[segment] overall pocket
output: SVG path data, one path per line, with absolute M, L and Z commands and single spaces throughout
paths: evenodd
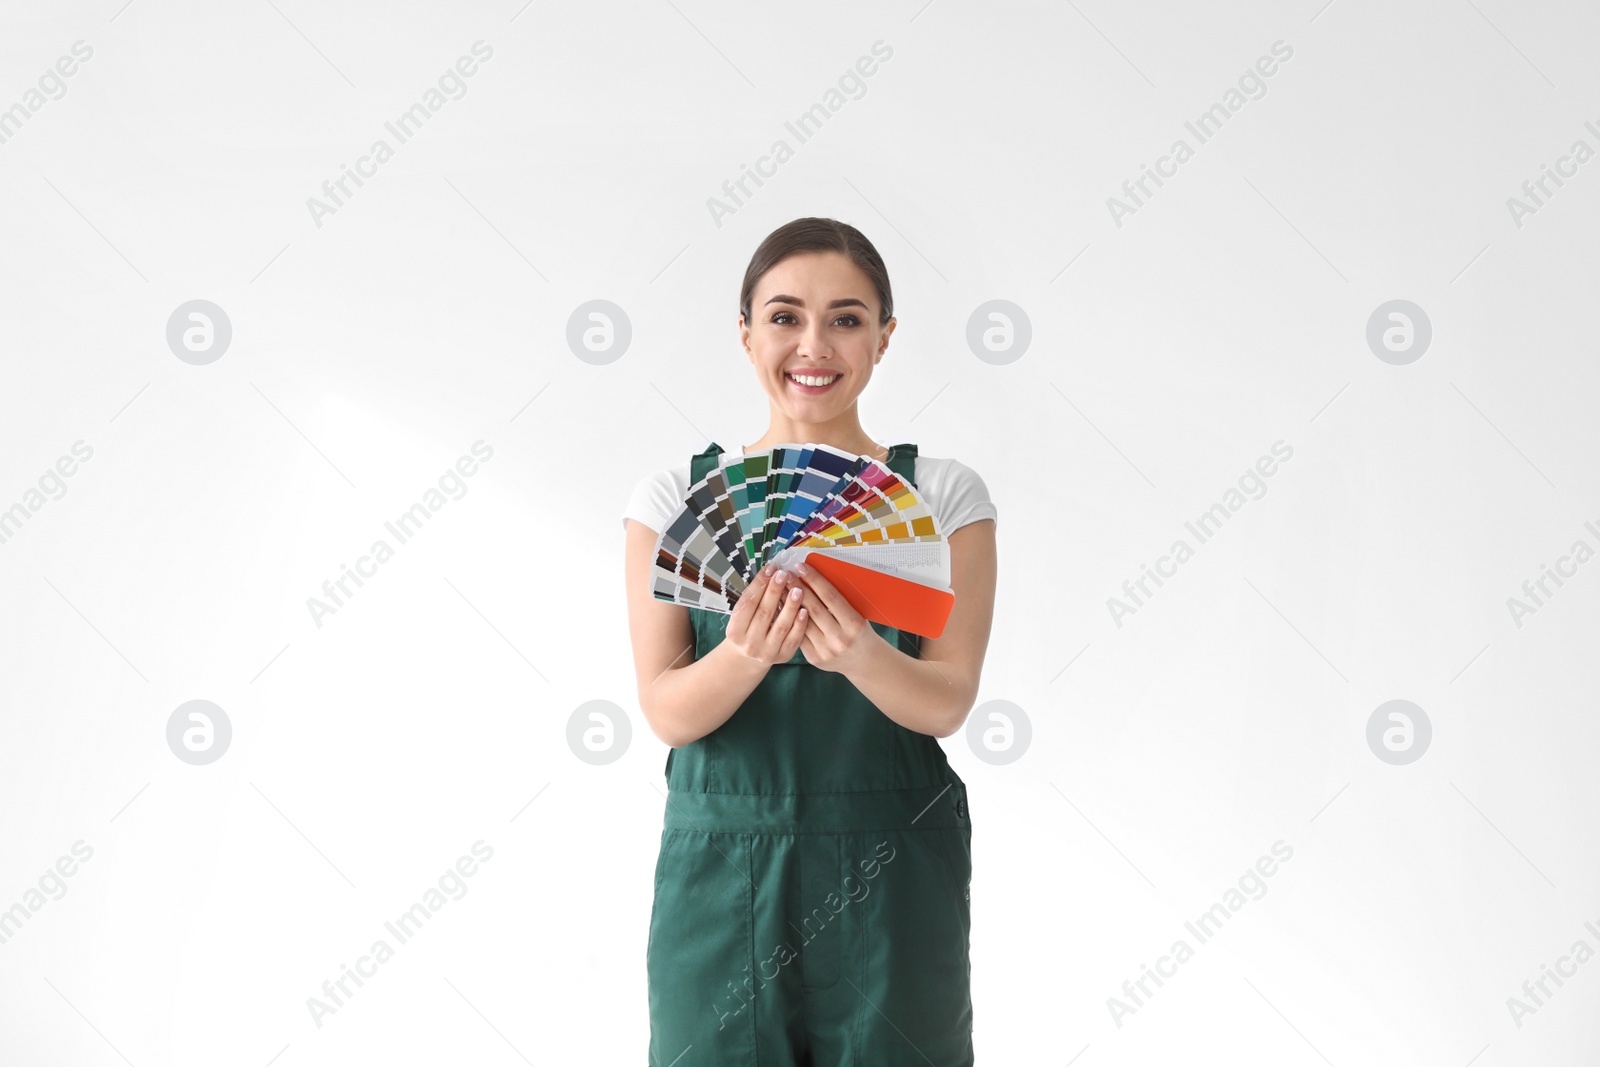
M 754 1008 L 733 990 L 745 979 L 751 959 L 753 888 L 749 875 L 750 841 L 747 835 L 707 833 L 680 827 L 665 833 L 660 857 L 646 958 L 653 1063 L 668 1064 L 691 1044 L 697 1044 L 696 1055 L 754 1055 Z

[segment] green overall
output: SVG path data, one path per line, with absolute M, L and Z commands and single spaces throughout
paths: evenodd
M 971 831 L 965 788 L 935 737 L 900 726 L 875 707 L 844 675 L 813 667 L 799 650 L 789 661 L 774 664 L 737 711 L 712 733 L 670 752 L 665 765 L 668 790 L 647 946 L 651 1067 L 968 1067 L 974 1062 L 969 964 Z M 724 638 L 728 614 L 689 608 L 698 659 Z M 914 485 L 915 444 L 893 446 L 885 465 Z M 915 657 L 918 637 L 874 622 L 872 627 L 893 646 Z M 721 448 L 715 442 L 691 461 L 691 485 L 716 464 Z

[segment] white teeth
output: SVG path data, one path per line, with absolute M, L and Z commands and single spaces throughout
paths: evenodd
M 808 386 L 815 387 L 826 386 L 840 376 L 837 374 L 825 376 L 804 376 L 788 373 L 787 377 L 800 383 Z

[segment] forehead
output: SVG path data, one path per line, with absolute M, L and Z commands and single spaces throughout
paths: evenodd
M 770 293 L 780 290 L 793 293 L 804 290 L 866 290 L 869 294 L 873 287 L 864 273 L 846 254 L 835 251 L 811 251 L 811 253 L 798 253 L 775 264 L 755 285 L 755 291 Z
M 755 294 L 759 300 L 778 292 L 800 296 L 803 300 L 812 295 L 827 297 L 852 296 L 869 301 L 875 292 L 865 273 L 843 252 L 826 251 L 798 253 L 785 258 L 766 272 L 756 285 Z

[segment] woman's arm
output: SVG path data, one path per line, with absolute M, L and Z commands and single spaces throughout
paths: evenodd
M 994 520 L 986 519 L 966 524 L 950 535 L 951 585 L 956 601 L 940 638 L 922 640 L 920 660 L 900 651 L 882 638 L 827 581 L 809 567 L 800 576 L 807 588 L 803 599 L 812 620 L 801 647 L 809 663 L 842 673 L 883 713 L 905 728 L 943 738 L 960 730 L 975 701 L 992 622 L 997 569 Z
M 632 518 L 627 526 L 625 582 L 640 708 L 655 735 L 671 747 L 681 747 L 711 732 L 732 716 L 765 675 L 771 664 L 792 658 L 805 631 L 807 616 L 798 597 L 786 596 L 789 582 L 770 579 L 771 571 L 763 571 L 740 598 L 731 617 L 724 640 L 702 658 L 695 660 L 693 634 L 687 607 L 655 599 L 650 592 L 650 573 L 659 534 Z

